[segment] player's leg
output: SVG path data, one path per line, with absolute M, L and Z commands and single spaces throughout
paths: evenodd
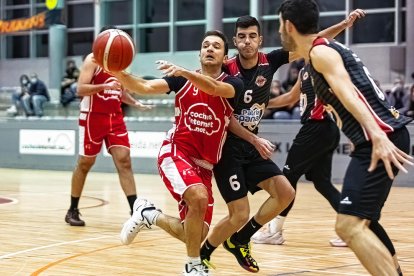
M 369 145 L 357 146 L 353 152 L 351 161 L 346 173 L 341 198 L 336 226 L 337 233 L 348 245 L 354 252 L 360 260 L 364 267 L 373 275 L 397 275 L 395 264 L 389 251 L 377 236 L 370 230 L 367 222 L 368 220 L 377 221 L 380 216 L 381 209 L 387 198 L 392 185 L 392 181 L 388 176 L 383 163 L 379 162 L 375 171 L 369 173 L 367 170 L 370 164 L 372 146 L 368 144 Z M 410 144 L 408 130 L 405 128 L 389 135 L 390 140 L 399 148 L 408 153 Z M 394 176 L 399 171 L 393 166 Z
M 397 256 L 396 251 L 392 242 L 385 230 L 378 221 L 371 221 L 370 226 L 369 224 L 369 229 L 378 237 L 388 250 L 393 258 L 394 264 L 397 271 L 399 273 L 402 275 L 401 269 L 399 264 Z
M 105 124 L 103 124 L 101 128 L 91 128 L 89 124 L 96 122 L 102 121 L 89 114 L 85 114 L 85 118 L 79 120 L 79 155 L 76 166 L 72 174 L 71 185 L 71 204 L 64 220 L 72 226 L 84 226 L 85 222 L 79 218 L 80 213 L 78 207 L 79 201 L 83 190 L 87 175 L 94 164 L 97 156 L 101 149 L 105 132 Z
M 326 198 L 334 210 L 338 212 L 340 197 L 340 191 L 332 184 L 331 177 L 333 155 L 339 143 L 340 137 L 339 129 L 333 121 L 328 119 L 317 124 L 317 129 L 311 139 L 313 142 L 309 146 L 317 152 L 312 152 L 309 148 L 307 155 L 316 155 L 316 158 L 313 160 L 309 170 L 307 171 L 306 176 L 307 179 L 313 182 L 316 189 L 320 194 Z M 325 137 L 322 140 L 321 137 Z M 319 154 L 315 153 L 319 152 Z
M 132 169 L 130 153 L 130 145 L 126 127 L 122 115 L 118 115 L 112 118 L 111 132 L 105 138 L 105 144 L 108 151 L 111 155 L 118 173 L 120 184 L 128 201 L 130 208 L 132 214 L 133 209 L 133 204 L 137 198 L 136 185 Z
M 327 151 L 333 151 L 337 146 L 339 139 L 339 132 L 334 122 L 329 119 L 321 121 L 308 121 L 303 125 L 294 139 L 286 160 L 283 172 L 289 182 L 295 190 L 300 177 L 304 174 L 311 172 L 315 164 L 319 164 L 319 159 L 325 156 Z M 294 204 L 293 200 L 277 217 L 273 219 L 264 227 L 267 231 L 256 233 L 253 240 L 257 243 L 278 244 L 283 244 L 284 240 L 282 230 L 286 218 Z M 328 163 L 329 167 L 324 169 L 323 175 L 328 175 L 328 181 L 330 181 L 330 174 L 331 164 Z M 339 197 L 339 190 L 337 192 Z
M 268 222 L 282 211 L 291 203 L 294 198 L 295 192 L 293 188 L 290 184 L 286 177 L 282 175 L 278 175 L 273 177 L 258 184 L 258 186 L 269 193 L 269 197 L 262 205 L 254 216 L 254 218 L 258 223 L 262 225 Z
M 221 160 L 214 168 L 214 173 L 219 191 L 227 204 L 229 214 L 218 222 L 211 230 L 206 240 L 201 249 L 202 258 L 208 261 L 214 250 L 221 244 L 226 243 L 229 237 L 243 226 L 249 220 L 249 204 L 247 196 L 248 190 L 245 181 L 245 173 L 243 169 L 244 156 L 245 152 L 245 143 L 241 143 L 230 138 L 224 146 Z M 230 246 L 234 249 L 234 243 Z M 248 263 L 245 267 L 251 267 Z M 247 248 L 242 250 L 250 250 Z
M 87 175 L 91 168 L 95 162 L 97 156 L 79 156 L 78 159 L 77 164 L 72 174 L 71 185 L 71 203 L 64 220 L 72 226 L 84 226 L 85 222 L 79 217 L 80 215 L 79 209 L 78 207 L 80 198 L 83 190 Z
M 228 250 L 235 256 L 241 266 L 245 269 L 251 272 L 256 272 L 260 269 L 250 253 L 250 242 L 251 238 L 264 224 L 268 222 L 288 206 L 294 197 L 294 190 L 277 166 L 270 160 L 264 160 L 256 155 L 249 164 L 245 172 L 248 180 L 249 189 L 252 194 L 261 189 L 266 190 L 270 196 L 262 205 L 254 216 L 239 230 L 230 237 L 223 245 Z

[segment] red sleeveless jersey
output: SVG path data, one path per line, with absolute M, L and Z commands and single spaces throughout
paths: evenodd
M 176 93 L 175 104 L 175 124 L 168 134 L 169 140 L 181 150 L 185 152 L 191 157 L 207 161 L 212 164 L 216 164 L 221 156 L 222 148 L 226 138 L 228 125 L 233 112 L 232 108 L 225 98 L 217 96 L 212 96 L 196 88 L 191 82 L 187 81 L 183 87 Z M 222 73 L 216 80 L 222 80 L 229 75 Z
M 123 92 L 119 90 L 103 90 L 96 93 L 88 96 L 84 96 L 80 104 L 80 112 L 88 112 L 105 113 L 109 114 L 114 113 L 118 113 L 122 112 L 121 105 L 121 98 Z M 101 67 L 97 67 L 97 68 L 92 79 L 91 84 L 99 84 L 108 83 L 117 79 L 113 76 L 104 71 Z

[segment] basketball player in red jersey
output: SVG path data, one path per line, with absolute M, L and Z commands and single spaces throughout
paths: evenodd
M 242 137 L 254 144 L 261 154 L 270 156 L 272 150 L 266 140 L 259 138 L 242 127 L 235 120 L 231 121 L 233 110 L 225 98 L 230 98 L 243 91 L 243 83 L 239 78 L 228 75 L 222 71 L 222 66 L 227 58 L 228 47 L 226 38 L 220 31 L 210 31 L 205 34 L 201 47 L 200 53 L 201 71 L 190 71 L 164 61 L 160 62 L 159 68 L 167 75 L 162 79 L 146 80 L 121 72 L 113 73 L 125 87 L 132 91 L 139 91 L 143 93 L 166 93 L 174 90 L 176 94 L 175 107 L 175 124 L 168 134 L 160 150 L 158 161 L 158 166 L 161 177 L 174 198 L 178 201 L 180 218 L 174 218 L 160 212 L 146 199 L 138 198 L 134 205 L 134 215 L 125 223 L 121 233 L 121 241 L 125 244 L 130 244 L 137 234 L 141 227 L 155 225 L 159 226 L 174 237 L 186 243 L 188 259 L 183 271 L 183 275 L 208 275 L 208 266 L 200 261 L 200 246 L 207 234 L 212 217 L 213 207 L 213 200 L 211 183 L 213 166 L 217 163 L 221 156 L 221 152 L 226 136 L 228 126 Z
M 72 226 L 84 226 L 85 222 L 80 219 L 78 205 L 87 175 L 94 163 L 104 141 L 108 151 L 112 156 L 113 160 L 118 172 L 121 186 L 127 198 L 132 212 L 133 204 L 136 198 L 136 191 L 135 182 L 131 166 L 130 151 L 130 147 L 127 130 L 123 118 L 121 107 L 122 102 L 142 110 L 150 109 L 150 106 L 146 106 L 136 100 L 129 94 L 123 90 L 121 85 L 118 80 L 106 72 L 93 61 L 93 54 L 89 54 L 85 59 L 82 68 L 78 81 L 78 87 L 77 91 L 78 95 L 83 97 L 80 106 L 79 129 L 79 156 L 77 164 L 72 176 L 71 193 L 71 204 L 64 220 Z M 112 28 L 108 26 L 103 28 L 101 31 Z

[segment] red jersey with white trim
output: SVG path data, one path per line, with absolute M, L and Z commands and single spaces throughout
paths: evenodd
M 96 93 L 88 96 L 84 96 L 80 104 L 80 112 L 92 112 L 112 114 L 122 112 L 121 106 L 122 90 L 103 90 Z M 108 83 L 114 81 L 118 80 L 113 76 L 104 71 L 101 67 L 97 67 L 92 79 L 91 84 L 99 84 Z
M 335 50 L 341 57 L 345 67 L 354 85 L 354 89 L 362 103 L 366 105 L 378 125 L 384 132 L 389 133 L 393 132 L 398 129 L 402 128 L 413 119 L 404 116 L 388 103 L 382 90 L 377 86 L 359 57 L 348 48 L 335 40 L 329 40 L 325 38 L 316 38 L 312 47 L 322 47 L 326 46 Z M 310 69 L 314 91 L 318 98 L 322 100 L 325 106 L 325 109 L 333 115 L 338 126 L 351 141 L 355 146 L 370 140 L 367 132 L 364 128 L 344 106 L 334 93 L 327 82 L 322 75 L 311 66 Z
M 178 147 L 182 151 L 194 158 L 207 161 L 211 164 L 216 164 L 221 156 L 222 148 L 227 135 L 227 130 L 233 111 L 233 109 L 225 98 L 210 95 L 196 88 L 191 82 L 180 77 L 170 77 L 165 79 L 169 84 L 171 90 L 176 91 L 175 104 L 175 123 L 172 129 L 168 133 L 168 138 L 173 145 Z M 237 77 L 229 76 L 223 72 L 217 79 L 231 84 L 235 87 L 236 93 L 242 90 L 243 84 Z M 179 89 L 172 87 L 174 83 L 179 83 L 183 80 L 185 81 L 184 85 L 177 85 Z M 235 86 L 241 86 L 240 90 Z

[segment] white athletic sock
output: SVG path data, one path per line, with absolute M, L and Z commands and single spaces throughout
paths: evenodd
M 201 264 L 201 260 L 200 256 L 198 257 L 188 257 L 188 259 L 187 263 L 191 265 L 192 266 L 198 265 Z
M 286 217 L 278 216 L 276 218 L 272 219 L 269 223 L 269 232 L 272 234 L 274 234 L 282 230 Z
M 161 213 L 161 211 L 157 209 L 155 209 L 150 210 L 144 210 L 143 212 L 143 216 L 149 221 L 151 225 L 156 225 L 156 221 L 158 217 Z

